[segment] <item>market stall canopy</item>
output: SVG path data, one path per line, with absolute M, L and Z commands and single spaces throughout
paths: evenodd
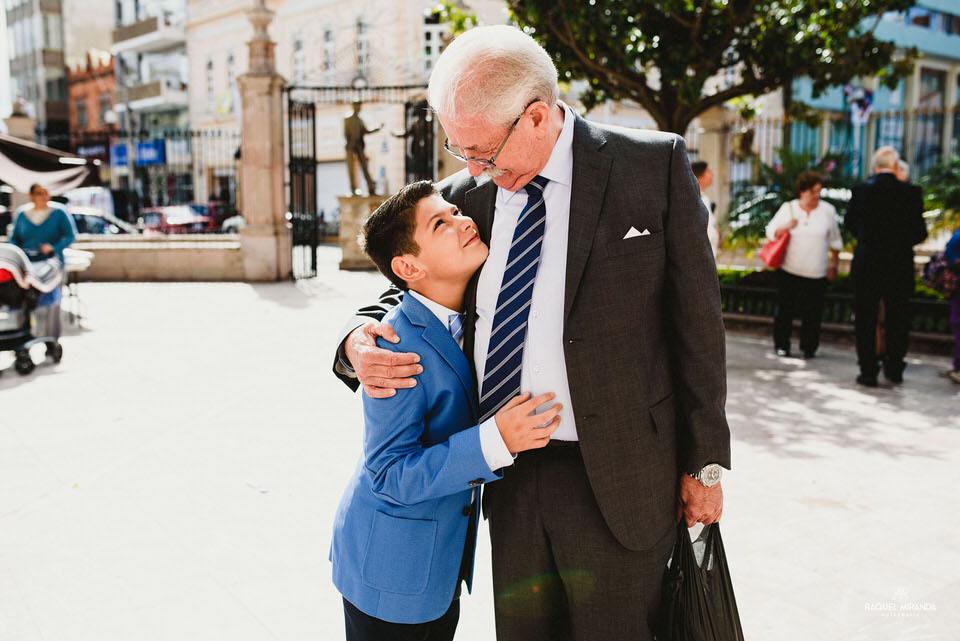
M 16 191 L 26 193 L 32 184 L 40 184 L 52 195 L 58 195 L 66 191 L 79 187 L 100 185 L 99 171 L 97 165 L 91 160 L 0 133 L 0 181 L 7 184 Z

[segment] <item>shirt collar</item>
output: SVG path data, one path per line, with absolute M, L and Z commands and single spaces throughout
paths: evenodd
M 573 134 L 575 115 L 570 107 L 558 99 L 557 104 L 564 109 L 564 122 L 562 130 L 557 140 L 547 163 L 539 174 L 550 181 L 562 184 L 569 188 L 572 183 L 573 159 Z M 508 203 L 520 190 L 512 192 L 498 187 L 498 197 L 502 203 Z
M 407 293 L 411 295 L 420 302 L 440 320 L 444 328 L 449 329 L 449 316 L 455 314 L 459 314 L 459 312 L 449 309 L 442 305 L 411 289 Z

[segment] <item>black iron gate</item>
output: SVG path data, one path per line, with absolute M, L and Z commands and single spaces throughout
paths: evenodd
M 410 183 L 421 180 L 435 180 L 435 164 L 434 125 L 431 111 L 426 100 L 416 101 L 407 102 L 405 106 L 405 164 L 406 182 Z
M 317 206 L 316 149 L 316 108 L 314 103 L 296 101 L 288 90 L 287 101 L 288 111 L 289 187 L 289 213 L 292 225 L 292 252 L 291 275 L 294 279 L 313 278 L 317 273 L 317 249 L 319 237 Z

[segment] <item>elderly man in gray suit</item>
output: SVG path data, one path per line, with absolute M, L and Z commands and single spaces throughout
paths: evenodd
M 475 28 L 456 38 L 442 54 L 431 76 L 428 97 L 447 135 L 446 149 L 468 166 L 439 184 L 443 197 L 474 218 L 491 254 L 466 293 L 464 349 L 474 367 L 483 422 L 516 393 L 552 391 L 563 405 L 560 426 L 543 447 L 514 455 L 481 424 L 482 448 L 491 468 L 503 467 L 503 479 L 485 489 L 483 503 L 491 534 L 497 634 L 499 641 L 651 640 L 651 625 L 659 600 L 663 573 L 681 513 L 688 524 L 717 522 L 722 512 L 721 467 L 730 468 L 729 432 L 725 416 L 725 348 L 717 275 L 705 228 L 707 216 L 680 136 L 595 125 L 580 118 L 558 99 L 557 72 L 549 55 L 527 35 L 509 26 Z M 333 368 L 346 383 L 378 397 L 416 384 L 417 357 L 377 349 L 376 337 L 397 341 L 391 327 L 376 323 L 403 293 L 392 289 L 358 315 L 344 330 Z

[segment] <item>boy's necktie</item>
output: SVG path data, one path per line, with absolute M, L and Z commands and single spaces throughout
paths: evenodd
M 463 330 L 462 314 L 450 314 L 448 317 L 448 328 L 454 339 L 459 340 L 463 334 L 464 328 Z
M 492 325 L 481 389 L 480 408 L 481 422 L 493 415 L 511 398 L 519 394 L 523 349 L 533 288 L 541 254 L 546 212 L 544 191 L 549 179 L 537 175 L 524 188 L 528 197 L 517 223 L 502 280 Z

